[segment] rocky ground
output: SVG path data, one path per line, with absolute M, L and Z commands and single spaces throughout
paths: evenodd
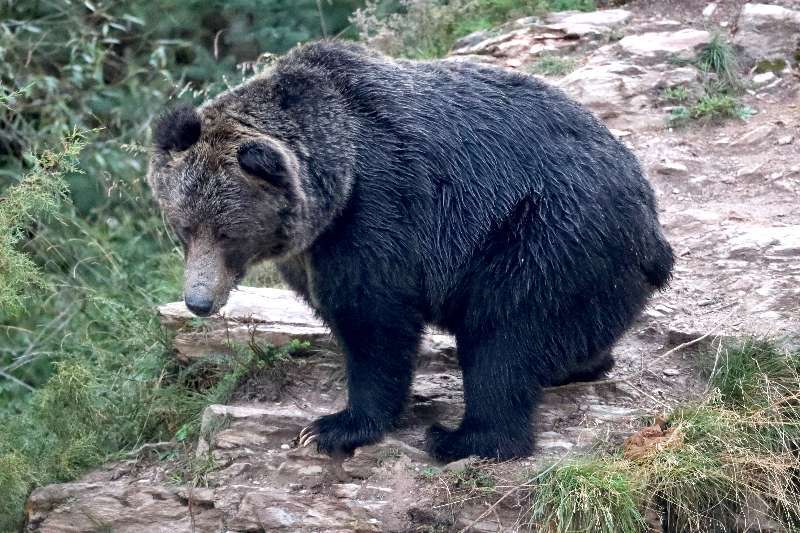
M 642 425 L 642 419 L 704 392 L 699 355 L 721 337 L 755 333 L 792 336 L 800 332 L 800 85 L 796 63 L 800 23 L 800 1 L 773 2 L 771 6 L 730 2 L 640 0 L 618 9 L 586 13 L 560 13 L 545 20 L 521 19 L 493 33 L 471 35 L 460 42 L 451 59 L 473 59 L 527 71 L 545 54 L 577 60 L 575 71 L 551 80 L 601 116 L 641 159 L 657 191 L 663 224 L 679 258 L 670 290 L 658 295 L 614 352 L 619 363 L 607 381 L 549 390 L 538 416 L 538 453 L 532 458 L 499 466 L 514 473 L 560 456 L 585 452 L 595 446 L 613 446 Z M 38 488 L 28 500 L 28 531 L 56 532 L 79 531 L 152 532 L 209 531 L 510 531 L 518 521 L 513 505 L 497 506 L 488 513 L 484 502 L 454 502 L 436 474 L 442 469 L 457 471 L 465 465 L 435 465 L 421 450 L 423 429 L 435 420 L 455 425 L 463 406 L 452 338 L 431 333 L 423 344 L 411 407 L 400 428 L 381 444 L 360 450 L 339 469 L 309 448 L 295 448 L 297 431 L 319 415 L 331 412 L 345 401 L 340 360 L 325 328 L 291 294 L 275 289 L 242 289 L 224 310 L 226 317 L 209 321 L 198 331 L 180 303 L 161 307 L 162 322 L 176 331 L 176 357 L 189 361 L 228 350 L 231 341 L 247 344 L 251 338 L 281 344 L 292 338 L 308 339 L 315 348 L 245 382 L 229 404 L 206 408 L 200 440 L 191 447 L 193 477 L 176 476 L 177 459 L 157 460 L 148 451 L 90 473 L 80 481 Z M 689 94 L 702 91 L 704 75 L 689 62 L 717 31 L 730 37 L 739 48 L 746 88 L 741 102 L 753 110 L 749 117 L 720 123 L 695 122 L 671 128 L 666 120 L 675 104 L 664 100 L 665 89 L 683 86 Z

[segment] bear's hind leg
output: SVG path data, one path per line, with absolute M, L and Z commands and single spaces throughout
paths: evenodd
M 508 459 L 530 455 L 533 448 L 531 418 L 541 390 L 540 380 L 531 366 L 524 347 L 516 343 L 514 334 L 505 335 L 498 333 L 489 338 L 469 341 L 458 338 L 459 357 L 463 372 L 465 403 L 465 415 L 459 427 L 453 431 L 437 424 L 429 428 L 426 437 L 426 445 L 429 453 L 436 459 L 447 462 L 473 455 L 497 459 Z
M 604 379 L 615 364 L 614 358 L 609 349 L 587 361 L 579 364 L 575 367 L 561 379 L 555 379 L 550 382 L 549 386 L 561 386 L 572 383 L 583 382 L 590 382 Z

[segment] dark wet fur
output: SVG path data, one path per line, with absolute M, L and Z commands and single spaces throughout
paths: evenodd
M 641 310 L 650 294 L 668 283 L 674 257 L 658 223 L 653 192 L 633 155 L 599 121 L 556 89 L 528 76 L 467 63 L 392 61 L 350 44 L 324 42 L 301 47 L 279 61 L 271 73 L 232 90 L 203 107 L 204 132 L 199 143 L 210 154 L 223 149 L 234 162 L 240 145 L 261 135 L 282 141 L 297 158 L 296 172 L 266 185 L 263 199 L 233 207 L 231 217 L 243 226 L 252 220 L 245 263 L 262 258 L 274 258 L 288 283 L 308 300 L 333 331 L 347 355 L 348 408 L 315 422 L 319 450 L 334 455 L 348 455 L 357 447 L 376 442 L 393 427 L 408 397 L 419 339 L 425 324 L 434 324 L 455 334 L 464 379 L 466 414 L 459 428 L 432 427 L 426 444 L 433 457 L 448 461 L 472 455 L 505 459 L 529 454 L 533 447 L 532 415 L 542 387 L 574 378 L 600 376 L 614 360 L 606 355 Z M 164 195 L 176 194 L 166 171 L 155 175 Z M 212 173 L 195 170 L 193 175 L 212 181 Z M 193 203 L 214 202 L 213 197 L 196 196 Z M 242 165 L 257 165 L 257 156 Z

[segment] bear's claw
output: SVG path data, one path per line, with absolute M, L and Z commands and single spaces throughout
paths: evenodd
M 319 435 L 315 431 L 315 427 L 313 423 L 311 425 L 304 427 L 301 431 L 298 437 L 297 442 L 297 447 L 305 447 L 318 440 Z

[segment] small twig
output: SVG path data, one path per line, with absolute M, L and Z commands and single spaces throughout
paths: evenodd
M 219 40 L 221 36 L 224 32 L 226 30 L 222 29 L 217 32 L 214 37 L 213 44 L 213 55 L 216 61 L 220 60 L 219 59 Z
M 626 377 L 601 380 L 595 381 L 577 382 L 553 387 L 545 387 L 544 391 L 558 391 L 584 387 L 611 384 L 625 383 L 631 385 L 632 380 L 642 375 L 648 369 L 640 369 L 640 370 Z M 737 309 L 735 306 L 728 315 L 707 332 L 701 336 L 674 347 L 648 362 L 649 367 L 673 354 L 699 343 L 714 334 L 733 314 Z
M 131 457 L 138 457 L 143 451 L 158 450 L 174 448 L 178 444 L 174 441 L 161 441 L 163 442 L 146 443 L 131 451 L 126 454 L 126 456 Z
M 493 504 L 467 526 L 459 531 L 459 533 L 465 533 L 472 529 L 475 525 L 495 510 L 498 505 L 508 497 L 519 490 L 532 487 L 535 485 L 535 481 L 552 470 L 562 462 L 565 456 L 561 456 L 558 460 L 525 483 L 513 487 L 505 493 Z
M 712 380 L 716 372 L 719 361 L 720 356 L 722 349 L 722 344 L 719 344 L 717 348 L 714 362 L 711 373 L 710 372 L 709 378 L 706 384 L 705 392 L 707 393 L 709 389 Z
M 0 376 L 26 389 L 31 392 L 34 392 L 36 389 L 28 384 L 19 379 L 12 375 L 4 371 L 0 370 Z

